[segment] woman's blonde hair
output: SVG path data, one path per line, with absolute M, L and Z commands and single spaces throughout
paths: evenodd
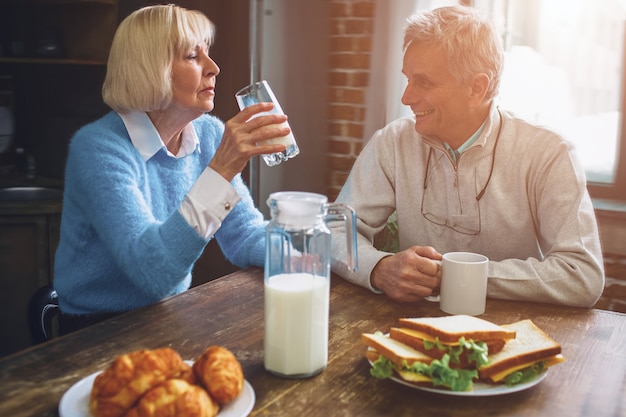
M 114 110 L 120 113 L 131 111 L 150 111 L 162 109 L 169 105 L 172 97 L 171 72 L 173 61 L 178 54 L 186 53 L 199 45 L 211 46 L 214 36 L 214 25 L 205 15 L 198 11 L 190 10 L 172 4 L 148 6 L 137 10 L 122 21 L 116 31 L 109 54 L 106 74 L 102 89 L 103 101 Z
M 494 24 L 482 15 L 474 8 L 462 6 L 453 6 L 429 10 L 424 10 L 408 18 L 404 36 L 403 49 L 406 50 L 413 41 L 437 44 L 445 51 L 451 74 L 460 82 L 466 85 L 479 73 L 485 73 L 489 78 L 490 84 L 486 94 L 486 99 L 493 99 L 498 93 L 503 64 L 504 55 L 502 43 Z

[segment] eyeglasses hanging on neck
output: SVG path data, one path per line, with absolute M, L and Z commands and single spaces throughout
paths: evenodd
M 484 185 L 476 195 L 475 200 L 476 206 L 474 210 L 466 210 L 471 214 L 463 214 L 463 210 L 458 214 L 453 214 L 449 216 L 441 216 L 442 208 L 434 205 L 434 194 L 435 190 L 428 186 L 430 177 L 431 170 L 430 166 L 434 148 L 430 148 L 426 163 L 423 187 L 423 192 L 421 206 L 421 214 L 430 222 L 437 225 L 449 228 L 461 234 L 470 235 L 478 235 L 482 228 L 482 222 L 480 210 L 480 202 L 491 180 L 495 162 L 496 150 L 502 127 L 502 117 L 498 109 L 500 122 L 493 149 L 489 174 Z M 435 163 L 435 167 L 445 158 L 441 157 Z

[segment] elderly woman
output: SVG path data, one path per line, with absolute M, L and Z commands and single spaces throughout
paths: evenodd
M 156 5 L 137 10 L 121 23 L 113 39 L 102 92 L 104 101 L 114 110 L 77 131 L 71 142 L 67 163 L 60 243 L 56 253 L 54 284 L 59 296 L 61 333 L 66 333 L 119 313 L 152 303 L 190 288 L 192 267 L 211 238 L 216 238 L 226 257 L 239 267 L 264 265 L 264 222 L 239 174 L 252 156 L 284 151 L 284 145 L 266 145 L 263 141 L 288 134 L 290 129 L 279 126 L 287 119 L 282 115 L 252 116 L 271 109 L 271 104 L 263 103 L 246 108 L 225 123 L 206 113 L 213 110 L 216 78 L 220 70 L 209 54 L 214 32 L 213 24 L 203 14 L 173 5 Z

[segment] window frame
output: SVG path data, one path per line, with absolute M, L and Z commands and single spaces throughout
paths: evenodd
M 619 116 L 618 127 L 618 135 L 615 153 L 613 180 L 612 182 L 602 182 L 587 180 L 587 188 L 590 195 L 593 199 L 600 199 L 626 202 L 626 118 L 624 114 L 624 105 L 626 102 L 626 19 L 623 23 L 624 28 L 622 35 L 624 41 L 622 45 L 621 69 L 620 90 L 620 102 L 618 108 Z M 491 14 L 494 12 L 493 4 L 493 0 L 488 0 L 484 2 L 480 0 L 472 0 L 466 1 L 460 0 L 459 3 L 486 10 Z M 503 37 L 508 36 L 508 28 L 504 28 Z M 503 6 L 504 13 L 508 13 L 509 5 Z M 502 40 L 506 45 L 506 39 Z
M 624 39 L 624 45 L 622 50 L 621 81 L 621 101 L 619 107 L 620 116 L 618 149 L 616 154 L 615 165 L 615 174 L 613 183 L 588 182 L 587 187 L 592 198 L 597 199 L 606 199 L 622 201 L 626 201 L 626 129 L 624 113 L 624 103 L 626 103 L 626 28 L 623 33 Z

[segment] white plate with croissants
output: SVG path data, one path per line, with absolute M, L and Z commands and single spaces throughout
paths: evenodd
M 184 361 L 176 351 L 170 348 L 134 351 L 117 357 L 104 371 L 99 371 L 85 377 L 70 387 L 63 396 L 59 404 L 59 417 L 151 417 L 155 416 L 198 417 L 243 417 L 250 413 L 255 403 L 255 393 L 251 385 L 244 378 L 241 366 L 234 354 L 224 347 L 212 345 L 193 361 Z

